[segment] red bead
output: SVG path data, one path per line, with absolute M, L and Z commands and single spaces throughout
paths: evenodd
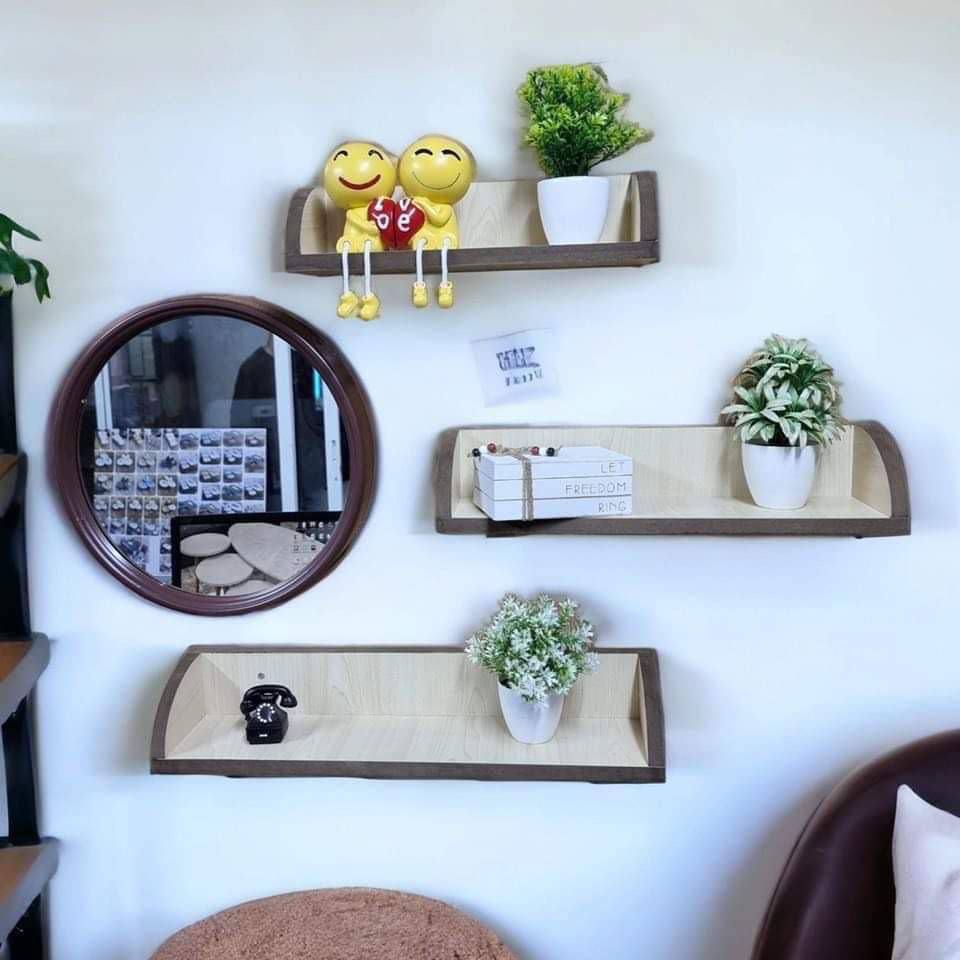
M 532 446 L 530 449 L 531 454 L 535 456 L 540 456 L 540 446 Z
M 486 447 L 487 451 L 492 454 L 496 452 L 497 448 L 496 444 L 492 442 L 489 442 Z

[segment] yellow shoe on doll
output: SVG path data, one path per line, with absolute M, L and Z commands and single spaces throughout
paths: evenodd
M 341 319 L 349 318 L 355 314 L 360 303 L 360 299 L 355 292 L 350 291 L 342 294 L 339 300 L 336 312 Z
M 437 297 L 438 305 L 442 308 L 449 308 L 453 306 L 454 302 L 453 285 L 451 281 L 439 283 L 437 290 Z
M 422 281 L 415 281 L 412 287 L 412 302 L 415 307 L 419 308 L 423 308 L 428 305 L 429 299 L 426 283 Z
M 371 321 L 379 316 L 381 301 L 374 293 L 364 295 L 361 299 L 361 304 L 359 312 L 360 319 L 367 321 Z

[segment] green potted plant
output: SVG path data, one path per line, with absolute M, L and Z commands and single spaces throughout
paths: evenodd
M 14 452 L 17 448 L 14 408 L 13 336 L 12 327 L 12 292 L 17 285 L 32 283 L 39 302 L 50 296 L 48 280 L 49 273 L 45 265 L 38 260 L 22 256 L 14 248 L 13 239 L 15 234 L 33 240 L 39 240 L 36 234 L 20 225 L 7 216 L 0 214 L 0 410 L 9 411 L 9 415 L 0 417 L 0 450 Z
M 834 371 L 805 340 L 772 335 L 747 360 L 734 381 L 734 399 L 720 413 L 733 424 L 735 437 L 742 442 L 742 461 L 747 484 L 757 506 L 777 509 L 796 509 L 806 505 L 815 479 L 818 451 L 842 437 L 846 423 L 841 414 L 841 395 Z
M 466 654 L 470 661 L 494 673 L 498 679 L 498 694 L 505 722 L 511 735 L 520 742 L 531 744 L 545 743 L 552 738 L 560 721 L 565 696 L 584 672 L 596 669 L 599 658 L 592 650 L 595 628 L 579 616 L 577 603 L 569 598 L 553 598 L 543 594 L 529 601 L 508 593 L 491 620 L 467 641 Z
M 604 71 L 596 64 L 542 66 L 530 71 L 517 93 L 530 118 L 523 142 L 535 151 L 540 165 L 548 178 L 538 183 L 538 203 L 545 234 L 551 244 L 596 242 L 602 234 L 609 201 L 609 182 L 606 178 L 589 176 L 590 170 L 599 163 L 618 157 L 636 145 L 650 140 L 654 133 L 623 117 L 630 96 L 611 89 Z
M 15 286 L 33 282 L 37 298 L 39 302 L 50 296 L 48 280 L 49 272 L 45 265 L 38 260 L 21 256 L 14 248 L 13 237 L 17 235 L 36 241 L 41 240 L 36 234 L 20 225 L 7 216 L 0 213 L 0 296 L 11 294 Z

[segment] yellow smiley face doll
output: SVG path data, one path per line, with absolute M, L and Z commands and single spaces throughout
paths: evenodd
M 344 230 L 336 245 L 336 252 L 378 252 L 384 249 L 377 225 L 367 217 L 367 209 L 370 203 L 380 197 L 390 197 L 396 187 L 396 171 L 393 159 L 383 147 L 373 142 L 351 141 L 337 145 L 324 166 L 323 177 L 324 188 L 334 204 L 346 212 Z M 371 292 L 369 273 L 365 275 L 365 293 L 361 299 L 349 289 L 346 259 L 344 257 L 343 276 L 344 286 L 337 309 L 338 316 L 350 317 L 360 305 L 361 319 L 373 319 L 379 313 L 379 299 Z
M 457 220 L 453 205 L 463 198 L 475 178 L 475 161 L 469 149 L 458 140 L 442 135 L 427 135 L 417 139 L 404 150 L 398 165 L 398 176 L 404 191 L 425 214 L 426 222 L 410 241 L 412 249 L 456 249 L 459 245 L 459 233 Z M 453 285 L 446 279 L 445 254 L 443 260 L 443 278 L 438 291 L 438 302 L 445 307 L 453 306 Z M 419 275 L 412 294 L 416 306 L 426 306 L 426 289 Z
M 427 135 L 418 139 L 408 146 L 401 156 L 398 166 L 399 181 L 404 190 L 425 213 L 426 223 L 410 242 L 413 248 L 421 238 L 427 240 L 427 249 L 440 249 L 445 238 L 454 249 L 459 243 L 459 233 L 453 205 L 465 195 L 475 176 L 475 166 L 473 156 L 467 147 L 455 139 L 438 135 Z

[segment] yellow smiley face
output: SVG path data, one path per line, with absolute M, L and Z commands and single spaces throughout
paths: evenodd
M 472 154 L 466 146 L 455 139 L 439 135 L 427 135 L 418 139 L 405 149 L 398 164 L 399 179 L 404 190 L 410 197 L 421 196 L 436 202 L 454 204 L 465 195 L 475 175 L 475 164 Z
M 391 196 L 396 185 L 396 170 L 390 154 L 379 143 L 352 141 L 338 145 L 327 160 L 323 173 L 324 189 L 338 207 L 346 209 L 366 206 L 369 202 L 381 196 Z

